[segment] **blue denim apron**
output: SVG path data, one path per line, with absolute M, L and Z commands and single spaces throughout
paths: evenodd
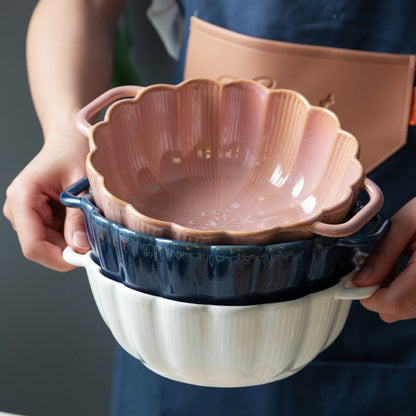
M 384 324 L 376 314 L 366 310 L 356 301 L 353 305 L 345 327 L 336 341 L 304 369 L 292 377 L 273 383 L 254 387 L 223 389 L 192 386 L 165 379 L 153 373 L 118 347 L 115 363 L 112 414 L 116 416 L 138 415 L 219 416 L 317 415 L 321 416 L 364 415 L 416 415 L 416 319 L 392 324 Z M 383 52 L 416 54 L 416 2 L 412 0 L 314 0 L 259 0 L 251 3 L 239 0 L 182 0 L 181 5 L 188 29 L 190 17 L 196 14 L 200 19 L 247 35 L 290 42 Z M 390 216 L 416 194 L 416 128 L 410 127 L 407 145 L 396 153 L 369 175 L 382 189 L 385 196 L 384 215 Z M 188 32 L 186 28 L 184 45 L 178 66 L 177 81 L 182 77 Z

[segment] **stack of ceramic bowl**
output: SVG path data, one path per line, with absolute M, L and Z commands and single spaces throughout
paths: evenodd
M 358 144 L 354 137 L 341 129 L 336 115 L 323 108 L 311 106 L 301 94 L 287 90 L 270 90 L 251 81 L 238 81 L 222 84 L 206 79 L 192 79 L 176 86 L 156 85 L 145 88 L 130 86 L 112 89 L 93 101 L 78 114 L 78 126 L 89 137 L 90 151 L 87 160 L 88 177 L 68 188 L 60 197 L 64 205 L 82 209 L 92 249 L 87 255 L 79 255 L 67 249 L 64 255 L 68 262 L 86 267 L 95 299 L 102 316 L 120 345 L 154 371 L 172 379 L 204 386 L 232 387 L 262 384 L 286 377 L 300 370 L 337 337 L 345 322 L 352 300 L 370 296 L 377 289 L 348 287 L 357 265 L 357 253 L 370 250 L 386 230 L 386 222 L 376 217 L 384 199 L 377 186 L 364 176 L 363 169 L 357 158 Z M 91 126 L 88 121 L 109 104 L 104 121 Z M 358 199 L 360 191 L 367 194 L 365 204 Z

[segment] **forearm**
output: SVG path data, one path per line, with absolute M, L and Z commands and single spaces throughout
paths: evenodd
M 113 51 L 113 39 L 118 19 L 124 5 L 123 0 L 40 0 L 34 12 L 28 29 L 27 46 L 27 59 L 29 82 L 35 108 L 43 130 L 46 141 L 56 137 L 63 126 L 73 125 L 75 113 L 86 104 L 110 86 Z

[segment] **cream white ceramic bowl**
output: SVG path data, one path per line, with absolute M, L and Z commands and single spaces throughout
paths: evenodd
M 324 108 L 310 105 L 302 94 L 289 90 L 270 90 L 252 81 L 234 81 L 222 84 L 212 80 L 200 78 L 186 81 L 178 85 L 154 85 L 147 87 L 123 86 L 108 91 L 81 110 L 77 118 L 78 128 L 89 137 L 90 152 L 87 158 L 87 172 L 96 204 L 110 220 L 142 233 L 170 239 L 207 244 L 269 244 L 303 239 L 316 235 L 339 237 L 354 234 L 378 212 L 384 202 L 380 189 L 366 177 L 358 158 L 359 146 L 356 138 L 342 129 L 335 114 Z M 348 221 L 343 223 L 361 188 L 369 194 L 369 202 Z M 112 102 L 103 121 L 92 126 L 88 120 Z
M 344 326 L 352 300 L 369 297 L 377 287 L 346 287 L 352 274 L 345 277 L 341 282 L 330 288 L 293 301 L 249 306 L 226 306 L 184 303 L 142 293 L 131 289 L 104 276 L 99 267 L 90 257 L 90 253 L 80 255 L 67 248 L 64 252 L 64 259 L 69 263 L 86 268 L 93 295 L 103 319 L 120 345 L 154 372 L 171 379 L 196 385 L 218 387 L 239 387 L 263 384 L 285 378 L 299 371 L 335 340 Z

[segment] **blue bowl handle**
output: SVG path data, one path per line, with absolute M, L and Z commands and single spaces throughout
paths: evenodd
M 386 233 L 390 225 L 390 221 L 386 219 L 383 220 L 378 214 L 366 225 L 369 226 L 373 221 L 375 224 L 371 229 L 366 232 L 361 233 L 357 233 L 351 236 L 340 238 L 337 243 L 338 246 L 357 248 L 363 249 L 368 248 L 372 248 Z
M 89 190 L 89 182 L 88 177 L 84 177 L 63 191 L 60 195 L 60 199 L 61 203 L 68 207 L 75 208 L 82 208 L 83 204 L 82 202 L 82 198 L 77 196 L 81 193 Z

